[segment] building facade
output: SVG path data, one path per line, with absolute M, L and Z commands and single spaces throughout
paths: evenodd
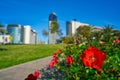
M 55 13 L 54 12 L 50 14 L 49 17 L 49 26 L 48 24 L 49 28 L 49 33 L 48 44 L 53 44 L 57 43 L 58 34 L 55 32 L 56 33 L 51 33 L 51 23 L 54 21 L 58 22 L 57 21 L 57 17 Z
M 86 25 L 90 25 L 88 24 L 82 23 L 74 20 L 72 21 L 67 21 L 66 24 L 66 35 L 69 36 L 73 36 L 75 34 L 78 27 Z
M 36 44 L 37 42 L 37 34 L 35 30 L 31 30 L 30 35 L 30 44 Z
M 10 35 L 0 35 L 0 44 L 7 44 L 11 43 L 11 39 L 12 40 Z
M 36 44 L 37 42 L 37 32 L 36 31 L 31 29 L 31 26 L 27 25 L 24 26 L 23 35 L 23 43 L 26 44 Z
M 7 27 L 8 34 L 12 36 L 12 40 L 11 43 L 14 44 L 36 44 L 37 38 L 36 40 L 37 36 L 37 32 L 36 31 L 31 29 L 31 26 L 27 25 L 23 26 L 16 24 L 9 24 Z
M 24 26 L 23 35 L 23 43 L 26 44 L 30 44 L 30 37 L 31 27 L 29 25 L 25 25 L 27 26 Z
M 18 24 L 10 24 L 8 25 L 7 26 L 7 30 L 9 35 L 11 35 L 13 39 L 12 40 L 13 45 L 14 44 L 18 44 L 22 42 L 21 40 L 21 36 L 22 32 L 21 34 L 22 26 Z

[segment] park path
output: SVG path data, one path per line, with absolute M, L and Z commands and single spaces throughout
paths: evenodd
M 28 74 L 33 73 L 33 72 L 41 69 L 47 66 L 51 60 L 53 58 L 51 57 L 48 57 L 40 59 L 33 61 L 29 62 L 18 65 L 8 68 L 0 70 L 0 80 L 24 80 L 27 76 Z

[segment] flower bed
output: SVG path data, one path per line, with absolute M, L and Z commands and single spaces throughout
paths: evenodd
M 111 42 L 107 42 L 99 41 L 101 42 L 95 41 L 91 41 L 91 43 L 82 44 L 74 45 L 68 45 L 61 50 L 56 51 L 53 55 L 53 58 L 50 63 L 49 67 L 52 68 L 55 66 L 57 69 L 58 70 L 65 74 L 64 75 L 62 78 L 64 80 L 81 80 L 79 79 L 86 80 L 117 80 L 119 78 L 120 80 L 120 44 L 119 40 L 111 40 Z
M 111 40 L 110 42 L 106 42 L 100 41 L 101 42 L 95 41 L 91 41 L 90 43 L 82 44 L 82 43 L 77 45 L 73 44 L 65 46 L 63 49 L 60 49 L 53 53 L 53 58 L 50 63 L 48 68 L 41 70 L 40 69 L 40 73 L 33 73 L 35 74 L 31 77 L 35 77 L 35 79 L 34 80 L 47 80 L 51 79 L 64 80 L 119 80 L 120 78 L 120 40 Z M 38 79 L 38 76 L 41 72 L 41 77 Z M 36 77 L 35 75 L 37 75 L 37 79 Z M 30 77 L 29 75 L 28 78 Z M 26 80 L 28 80 L 27 78 Z

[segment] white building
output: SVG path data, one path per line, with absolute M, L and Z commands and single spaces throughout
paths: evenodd
M 30 35 L 31 27 L 28 25 L 24 26 L 24 27 L 23 31 L 24 29 L 23 34 L 23 43 L 26 44 L 30 44 Z
M 36 31 L 31 29 L 30 36 L 30 44 L 36 44 L 37 42 L 37 35 Z
M 66 35 L 68 36 L 72 36 L 76 33 L 76 29 L 81 26 L 88 25 L 90 24 L 83 23 L 76 21 L 72 20 L 74 21 L 67 21 L 66 24 Z
M 0 35 L 0 44 L 7 44 L 11 43 L 12 37 L 9 35 Z
M 36 31 L 31 29 L 31 26 L 27 25 L 23 27 L 25 28 L 22 30 L 24 30 L 23 33 L 23 43 L 26 44 L 36 44 L 37 39 L 37 35 Z

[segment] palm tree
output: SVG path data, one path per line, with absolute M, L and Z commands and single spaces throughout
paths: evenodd
M 44 29 L 42 31 L 42 35 L 46 38 L 48 35 L 48 31 Z
M 102 35 L 102 31 L 94 31 L 96 32 L 92 32 L 92 39 L 98 40 L 97 41 L 101 39 Z
M 111 37 L 115 36 L 114 35 L 114 30 L 113 26 L 109 25 L 107 25 L 106 27 L 105 25 L 105 29 L 104 27 L 102 31 L 103 40 L 108 41 L 110 41 Z
M 120 30 L 114 30 L 114 37 L 118 39 L 120 39 Z

